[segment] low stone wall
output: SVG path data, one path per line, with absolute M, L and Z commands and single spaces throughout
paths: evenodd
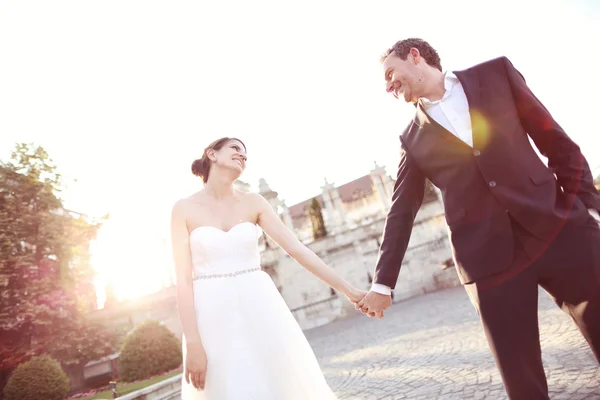
M 180 399 L 182 373 L 137 391 L 129 393 L 123 396 L 118 397 L 117 400 L 169 400 Z
M 443 265 L 451 259 L 451 248 L 447 237 L 443 236 L 410 249 L 410 258 L 406 258 L 402 265 L 399 277 L 394 292 L 394 302 L 400 301 L 423 294 L 454 287 L 460 286 L 460 281 L 454 267 L 453 266 L 443 269 Z
M 437 201 L 423 205 L 417 216 L 399 277 L 394 292 L 394 302 L 400 301 L 422 294 L 461 285 L 454 267 L 444 268 L 453 257 L 442 207 Z M 281 293 L 302 329 L 309 329 L 329 323 L 350 314 L 349 303 L 345 297 L 331 291 L 329 287 L 299 265 L 287 255 L 280 252 L 275 269 Z M 356 287 L 368 290 L 371 285 L 371 281 L 378 255 L 385 218 L 380 218 L 357 228 L 310 243 L 308 247 L 312 250 L 347 281 Z
M 295 318 L 303 329 L 308 329 L 327 324 L 342 316 L 343 312 L 342 300 L 336 295 L 310 304 L 308 304 L 291 310 L 291 311 Z

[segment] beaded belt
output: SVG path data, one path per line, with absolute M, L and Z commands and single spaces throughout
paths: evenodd
M 201 275 L 194 278 L 194 280 L 206 279 L 217 278 L 226 278 L 233 277 L 244 274 L 261 270 L 261 267 L 257 267 L 255 268 L 243 270 L 227 273 L 215 274 L 211 274 Z

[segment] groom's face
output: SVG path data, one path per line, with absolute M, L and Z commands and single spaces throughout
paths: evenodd
M 419 67 L 419 63 L 423 61 L 417 51 L 415 59 L 415 54 L 409 53 L 406 60 L 404 60 L 392 53 L 386 58 L 382 64 L 382 69 L 384 74 L 384 78 L 386 82 L 386 91 L 394 95 L 394 97 L 403 99 L 407 102 L 416 103 L 421 96 L 424 82 L 423 75 Z

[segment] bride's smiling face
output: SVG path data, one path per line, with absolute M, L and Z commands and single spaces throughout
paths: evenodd
M 211 155 L 211 159 L 217 167 L 237 170 L 240 176 L 245 169 L 247 157 L 246 154 L 246 150 L 243 144 L 237 140 L 230 140 L 220 149 Z

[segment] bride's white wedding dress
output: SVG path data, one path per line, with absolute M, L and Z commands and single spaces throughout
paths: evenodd
M 260 270 L 260 256 L 258 246 L 259 231 L 257 226 L 250 222 L 242 222 L 226 232 L 214 227 L 205 226 L 194 229 L 190 234 L 190 245 L 194 277 L 194 299 L 199 331 L 208 359 L 205 391 L 199 391 L 182 379 L 182 400 L 328 400 L 336 398 L 326 382 L 313 352 L 303 333 L 268 274 Z M 183 342 L 184 362 L 186 355 Z

